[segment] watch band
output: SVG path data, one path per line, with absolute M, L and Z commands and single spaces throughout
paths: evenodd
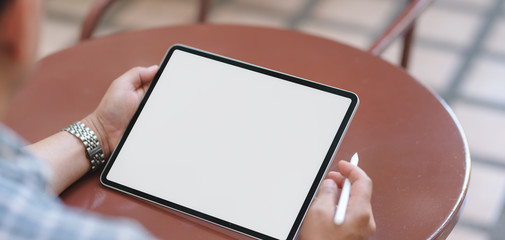
M 105 157 L 103 153 L 102 149 L 99 143 L 98 139 L 93 130 L 92 130 L 84 124 L 79 121 L 71 124 L 67 127 L 62 130 L 66 131 L 73 135 L 82 141 L 85 147 L 86 156 L 90 163 L 90 171 L 93 172 L 98 168 L 105 163 Z

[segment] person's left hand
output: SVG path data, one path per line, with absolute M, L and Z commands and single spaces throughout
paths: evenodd
M 114 149 L 136 110 L 146 91 L 151 81 L 155 75 L 159 67 L 155 65 L 147 68 L 143 67 L 136 67 L 131 69 L 115 80 L 110 86 L 95 111 L 82 120 L 84 124 L 92 129 L 96 134 L 101 145 L 106 158 L 110 155 L 112 150 Z

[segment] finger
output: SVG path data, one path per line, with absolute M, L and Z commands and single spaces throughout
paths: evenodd
M 372 185 L 372 181 L 364 171 L 359 167 L 353 165 L 346 161 L 341 160 L 338 164 L 338 168 L 340 172 L 343 177 L 348 178 L 351 183 L 351 196 L 355 190 L 357 195 L 362 195 L 371 197 Z
M 349 178 L 350 182 L 352 183 L 357 181 L 358 180 L 369 180 L 368 176 L 360 167 L 352 165 L 352 164 L 346 161 L 342 160 L 338 162 L 338 167 L 339 171 L 344 177 Z
M 140 69 L 139 73 L 139 77 L 141 81 L 142 86 L 147 86 L 152 80 L 156 74 L 159 68 L 158 65 L 154 65 L 149 67 Z
M 371 233 L 375 232 L 376 228 L 376 225 L 373 214 L 373 210 L 372 212 L 370 208 L 370 213 L 369 228 Z
M 338 172 L 333 171 L 329 172 L 327 177 L 335 181 L 339 188 L 342 188 L 345 180 L 345 177 L 340 173 Z
M 351 183 L 351 195 L 349 201 L 349 205 L 348 214 L 357 217 L 372 217 L 371 201 L 372 193 L 372 182 L 371 180 L 362 169 L 349 163 L 345 161 L 341 161 L 337 164 L 342 175 L 347 177 Z
M 317 208 L 329 210 L 335 211 L 334 210 L 336 206 L 337 197 L 336 199 L 337 193 L 337 186 L 334 180 L 330 179 L 325 179 L 322 183 L 319 189 L 319 191 L 316 197 L 316 201 L 313 203 L 315 204 Z
M 136 67 L 132 68 L 125 73 L 120 77 L 117 80 L 118 84 L 122 85 L 123 86 L 130 86 L 134 88 L 135 90 L 143 87 L 149 85 L 149 84 L 152 80 L 158 69 L 158 65 L 154 65 L 150 67 Z

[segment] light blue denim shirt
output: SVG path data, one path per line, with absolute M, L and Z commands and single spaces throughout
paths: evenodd
M 151 235 L 138 224 L 129 220 L 108 218 L 90 213 L 83 213 L 66 206 L 48 189 L 48 180 L 50 176 L 47 166 L 41 161 L 31 155 L 23 149 L 25 142 L 7 128 L 0 124 L 0 239 L 8 239 L 12 240 L 23 239 L 92 239 L 103 240 L 116 239 L 154 239 Z

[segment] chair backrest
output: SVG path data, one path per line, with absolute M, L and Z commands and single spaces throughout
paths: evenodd
M 392 23 L 372 44 L 366 51 L 373 55 L 379 55 L 399 37 L 403 35 L 403 47 L 400 66 L 407 68 L 412 43 L 414 35 L 414 25 L 416 20 L 422 13 L 434 0 L 407 0 L 409 3 L 404 10 Z M 81 31 L 80 40 L 90 39 L 99 21 L 107 10 L 116 0 L 95 0 L 83 23 Z M 197 21 L 201 23 L 206 22 L 210 6 L 212 0 L 199 0 L 200 3 L 198 12 Z
M 81 41 L 91 38 L 93 33 L 97 26 L 100 20 L 109 8 L 117 0 L 95 0 L 92 5 L 83 22 L 79 39 Z M 197 19 L 197 21 L 202 23 L 206 21 L 207 17 L 210 7 L 210 0 L 199 0 L 199 9 Z
M 370 54 L 375 55 L 379 55 L 399 37 L 403 35 L 403 50 L 401 60 L 401 66 L 407 69 L 410 51 L 413 40 L 414 30 L 415 21 L 434 0 L 409 0 L 409 3 L 404 10 L 390 25 L 371 45 L 367 50 Z

